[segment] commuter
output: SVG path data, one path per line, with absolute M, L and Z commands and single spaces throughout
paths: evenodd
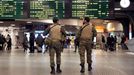
M 16 47 L 14 48 L 18 49 L 20 44 L 20 37 L 18 36 L 16 36 Z
M 76 52 L 79 47 L 79 43 L 78 38 L 75 38 L 74 43 L 75 47 L 75 51 L 73 52 Z
M 125 45 L 126 39 L 125 35 L 124 35 L 120 38 L 122 39 L 121 42 L 121 46 L 124 51 L 126 48 L 126 43 Z
M 107 38 L 106 49 L 106 51 L 111 48 L 111 41 L 112 43 L 110 35 L 110 33 Z
M 119 35 L 117 36 L 117 40 L 118 50 L 120 48 L 121 42 L 121 36 Z
M 49 52 L 50 56 L 50 62 L 51 72 L 49 73 L 54 74 L 55 74 L 55 61 L 54 60 L 55 54 L 56 52 L 56 56 L 57 70 L 56 69 L 57 73 L 61 73 L 63 71 L 60 69 L 61 61 L 61 53 L 63 49 L 62 47 L 62 43 L 61 42 L 63 41 L 62 38 L 63 40 L 62 35 L 66 36 L 65 35 L 65 29 L 64 31 L 63 27 L 61 27 L 59 23 L 59 19 L 55 17 L 53 19 L 54 24 L 53 22 L 53 25 L 52 25 L 46 29 L 44 35 L 47 35 L 49 32 L 49 38 L 51 39 L 48 39 L 52 42 L 49 44 L 52 44 L 48 46 L 50 46 Z
M 23 44 L 24 52 L 28 50 L 27 49 L 29 48 L 28 38 L 27 40 L 27 34 L 25 34 L 23 40 Z
M 6 40 L 6 39 L 2 34 L 2 41 L 3 39 L 2 46 L 2 50 L 5 50 Z
M 61 36 L 62 40 L 61 41 L 62 51 L 62 53 L 65 46 L 66 37 L 65 34 L 65 30 L 63 29 L 64 31 L 64 35 Z M 65 27 L 61 27 L 63 28 L 64 28 Z
M 37 47 L 38 52 L 41 53 L 42 52 L 42 48 L 44 41 L 43 36 L 42 38 L 41 34 L 38 34 L 37 38 L 35 40 Z
M 117 41 L 117 37 L 115 35 L 114 37 L 114 50 L 116 50 Z
M 49 50 L 49 45 L 45 44 L 45 49 L 44 53 L 48 52 Z
M 34 53 L 34 48 L 35 36 L 33 32 L 31 33 L 30 34 L 30 42 L 29 40 L 30 46 L 30 53 Z
M 3 50 L 3 45 L 4 41 L 2 35 L 0 33 L 0 50 Z
M 102 46 L 102 50 L 103 50 L 107 49 L 105 47 L 105 41 L 106 43 L 105 36 L 103 35 L 101 35 Z
M 11 36 L 8 34 L 6 39 L 7 45 L 7 50 L 11 50 L 12 42 Z
M 115 39 L 112 34 L 111 36 L 110 39 L 111 37 L 111 42 L 109 50 L 111 51 L 115 51 L 114 50 Z
M 97 35 L 97 31 L 95 30 L 94 31 L 95 34 L 96 32 L 96 35 L 93 35 L 92 38 L 92 42 L 93 40 L 92 44 L 92 48 L 96 48 L 96 40 L 95 40 L 97 36 Z M 93 25 L 92 23 L 93 29 L 95 29 L 95 27 L 94 23 Z
M 90 19 L 87 17 L 85 17 L 83 21 L 83 27 L 82 25 L 77 35 L 77 37 L 79 40 L 79 48 L 80 60 L 81 64 L 80 62 L 81 69 L 80 72 L 83 73 L 85 72 L 85 50 L 87 53 L 87 59 L 88 67 L 88 71 L 91 71 L 92 69 L 92 60 L 91 59 L 92 55 L 91 57 L 92 51 L 92 44 L 93 40 L 92 42 L 93 37 L 96 37 L 97 35 L 97 34 L 95 29 L 90 22 Z
M 70 48 L 71 43 L 71 39 L 69 38 L 66 39 L 67 48 Z
M 51 41 L 47 39 L 49 39 L 49 37 L 45 37 L 44 39 L 45 49 L 44 53 L 48 51 L 49 51 L 49 43 L 50 45 L 49 41 Z M 43 35 L 44 35 L 44 34 L 43 33 Z

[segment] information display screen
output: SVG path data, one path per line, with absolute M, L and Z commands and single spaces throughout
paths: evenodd
M 16 19 L 23 18 L 23 7 L 24 1 L 20 0 L 0 0 L 0 19 Z
M 109 15 L 109 0 L 72 0 L 72 17 L 77 18 L 87 16 L 91 18 L 107 18 Z
M 64 13 L 65 15 L 65 10 L 64 12 L 65 8 L 65 1 L 63 0 L 30 0 L 30 18 L 45 19 L 52 19 L 50 18 L 55 17 L 64 18 L 65 17 Z
M 109 0 L 0 0 L 0 19 L 24 19 L 28 18 L 33 19 L 52 19 L 54 17 L 59 17 L 61 19 L 68 17 L 67 18 L 78 18 L 87 16 L 91 18 L 107 18 L 109 15 Z M 68 16 L 69 14 L 69 17 Z

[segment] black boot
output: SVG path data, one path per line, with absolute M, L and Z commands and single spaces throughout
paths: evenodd
M 91 64 L 88 64 L 88 71 L 91 71 L 92 69 L 92 68 Z
M 85 68 L 84 64 L 80 64 L 81 68 L 80 72 L 83 73 L 85 72 Z
M 49 73 L 54 74 L 55 74 L 55 69 L 52 65 L 51 68 L 51 72 Z
M 62 71 L 60 68 L 60 64 L 57 64 L 57 73 L 61 73 Z

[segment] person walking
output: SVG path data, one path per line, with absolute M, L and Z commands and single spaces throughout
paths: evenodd
M 60 27 L 59 20 L 57 17 L 54 17 L 53 20 L 53 25 L 52 25 L 46 29 L 44 35 L 45 35 L 49 34 L 49 42 L 52 42 L 49 44 L 52 44 L 48 46 L 50 46 L 49 49 L 50 47 L 49 51 L 50 57 L 50 62 L 51 72 L 49 73 L 54 74 L 55 74 L 55 63 L 54 58 L 56 53 L 56 60 L 57 68 L 56 72 L 59 73 L 63 72 L 62 71 L 60 68 L 61 64 L 61 53 L 63 49 L 62 44 L 63 39 L 62 41 L 62 35 L 66 36 L 64 35 L 66 35 L 65 31 L 61 25 Z
M 28 47 L 29 48 L 28 44 L 30 43 L 28 43 L 27 34 L 25 34 L 23 40 L 23 44 L 24 52 L 27 51 Z
M 67 48 L 70 48 L 71 43 L 71 39 L 68 37 L 66 40 Z
M 41 34 L 38 34 L 37 39 L 36 37 L 35 41 L 37 45 L 37 49 L 38 53 L 41 53 L 42 52 L 42 48 L 44 41 L 43 36 L 42 38 Z
M 74 43 L 75 47 L 75 51 L 73 52 L 77 52 L 77 50 L 79 47 L 79 43 L 78 38 L 75 38 Z
M 35 36 L 33 32 L 31 32 L 30 35 L 30 42 L 29 40 L 30 46 L 30 53 L 34 53 L 34 48 Z
M 116 52 L 117 42 L 117 38 L 118 37 L 114 36 L 114 49 Z
M 6 39 L 4 35 L 2 35 L 2 41 L 3 39 L 2 48 L 3 52 L 5 49 L 6 43 Z
M 6 39 L 7 45 L 7 50 L 11 50 L 12 40 L 10 35 L 8 34 Z
M 110 33 L 107 38 L 106 45 L 106 51 L 110 50 L 111 44 L 112 40 L 111 42 L 111 38 L 110 35 L 111 37 Z
M 91 53 L 92 55 L 92 45 L 93 41 L 92 41 L 95 36 L 96 38 L 97 34 L 96 29 L 94 28 L 90 22 L 90 21 L 89 17 L 85 17 L 83 21 L 83 24 L 80 29 L 78 33 L 77 37 L 79 40 L 79 48 L 80 62 L 81 69 L 80 72 L 83 73 L 85 72 L 85 52 L 87 52 L 87 59 L 88 67 L 88 71 L 91 71 L 92 69 L 92 61 L 91 57 L 92 59 Z
M 101 35 L 101 39 L 102 45 L 102 50 L 106 50 L 105 44 L 106 40 L 105 42 L 105 36 L 103 35 Z
M 4 42 L 3 36 L 0 34 L 0 50 L 3 50 L 3 46 Z

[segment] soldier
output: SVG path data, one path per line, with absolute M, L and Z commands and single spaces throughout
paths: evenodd
M 51 46 L 49 42 L 49 45 L 50 49 L 49 50 L 50 58 L 50 62 L 51 72 L 49 73 L 54 74 L 55 74 L 55 65 L 54 58 L 56 52 L 56 56 L 57 70 L 56 69 L 57 73 L 61 73 L 63 71 L 60 69 L 61 59 L 61 53 L 63 49 L 62 46 L 63 39 L 62 41 L 63 34 L 65 37 L 65 32 L 63 28 L 64 27 L 61 27 L 59 23 L 59 19 L 55 17 L 53 19 L 53 25 L 52 25 L 46 29 L 44 35 L 47 35 L 49 32 L 49 39 L 51 42 Z
M 92 47 L 93 39 L 96 35 L 97 37 L 97 33 L 94 27 L 94 25 L 93 27 L 91 23 L 89 23 L 90 21 L 91 20 L 87 17 L 85 17 L 83 23 L 83 27 L 82 25 L 79 31 L 77 37 L 79 40 L 79 50 L 80 60 L 81 64 L 80 62 L 81 69 L 80 72 L 83 73 L 85 72 L 85 50 L 87 53 L 87 59 L 88 67 L 88 71 L 91 71 L 92 67 L 91 68 L 92 62 L 91 58 L 92 48 L 91 50 Z

